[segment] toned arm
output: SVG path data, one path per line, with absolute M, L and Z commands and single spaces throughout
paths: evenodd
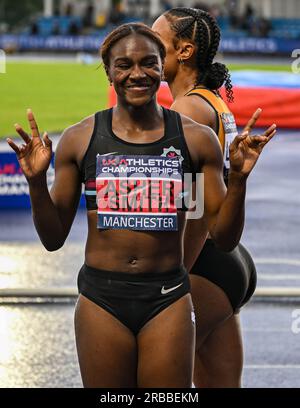
M 226 187 L 223 180 L 223 158 L 220 144 L 216 135 L 209 127 L 200 125 L 183 116 L 183 124 L 187 142 L 194 163 L 199 172 L 204 172 L 204 199 L 205 219 L 212 238 L 221 249 L 229 251 L 233 249 L 239 241 L 244 225 L 244 205 L 246 185 L 246 179 L 238 176 L 231 178 L 231 182 L 226 193 Z
M 29 183 L 33 212 L 34 223 L 41 240 L 45 247 L 50 251 L 59 249 L 64 243 L 68 235 L 76 213 L 81 194 L 81 184 L 79 168 L 80 164 L 88 145 L 93 129 L 94 121 L 94 117 L 92 116 L 75 125 L 72 126 L 64 131 L 58 144 L 55 157 L 55 179 L 49 193 L 45 182 L 42 182 L 38 188 L 33 184 Z
M 31 130 L 31 136 L 26 133 L 19 124 L 15 128 L 26 144 L 19 146 L 11 139 L 6 140 L 16 153 L 19 163 L 28 182 L 30 195 L 33 219 L 36 229 L 43 244 L 47 250 L 52 251 L 59 249 L 63 244 L 69 233 L 78 205 L 81 193 L 81 184 L 79 166 L 86 150 L 93 130 L 94 122 L 94 115 L 71 127 L 64 131 L 57 147 L 55 159 L 55 180 L 49 193 L 48 189 L 46 175 L 50 162 L 52 153 L 52 144 L 46 132 L 41 139 L 37 124 L 32 112 L 28 110 L 27 115 Z

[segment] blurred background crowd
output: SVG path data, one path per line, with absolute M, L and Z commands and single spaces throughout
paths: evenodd
M 17 34 L 37 36 L 50 36 L 69 35 L 73 36 L 86 35 L 105 35 L 117 25 L 127 22 L 136 21 L 143 21 L 149 24 L 160 14 L 164 11 L 175 6 L 183 6 L 199 8 L 210 12 L 217 20 L 222 30 L 223 37 L 265 37 L 292 39 L 300 39 L 300 15 L 299 0 L 289 0 L 285 2 L 281 0 L 254 0 L 250 1 L 244 0 L 215 0 L 203 2 L 198 2 L 194 0 L 131 0 L 81 0 L 77 1 L 63 0 L 29 0 L 21 2 L 17 0 L 0 0 L 0 34 Z

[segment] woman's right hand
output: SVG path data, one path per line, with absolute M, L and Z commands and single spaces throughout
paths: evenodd
M 41 139 L 37 125 L 32 111 L 28 108 L 27 112 L 27 116 L 31 130 L 32 137 L 29 136 L 22 128 L 19 124 L 15 124 L 16 131 L 21 136 L 25 143 L 19 146 L 14 143 L 12 139 L 7 138 L 7 142 L 16 154 L 21 168 L 28 182 L 38 179 L 42 176 L 45 176 L 51 160 L 52 154 L 52 143 L 46 132 Z

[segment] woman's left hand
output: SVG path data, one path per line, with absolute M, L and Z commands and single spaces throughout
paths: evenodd
M 272 139 L 276 132 L 276 125 L 274 124 L 269 127 L 262 135 L 250 135 L 251 132 L 262 111 L 259 107 L 253 115 L 245 127 L 241 135 L 236 136 L 229 148 L 230 156 L 230 173 L 238 173 L 242 177 L 247 177 L 254 167 L 265 145 Z

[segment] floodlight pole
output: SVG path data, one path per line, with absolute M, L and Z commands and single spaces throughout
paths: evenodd
M 266 1 L 262 2 L 263 12 L 263 16 L 266 18 L 271 18 L 272 16 L 272 7 L 271 0 L 264 0 Z
M 151 0 L 150 3 L 150 16 L 152 17 L 156 17 L 160 14 L 161 10 L 160 4 L 160 0 Z
M 44 17 L 49 17 L 53 16 L 53 0 L 45 0 L 43 1 L 44 9 Z

